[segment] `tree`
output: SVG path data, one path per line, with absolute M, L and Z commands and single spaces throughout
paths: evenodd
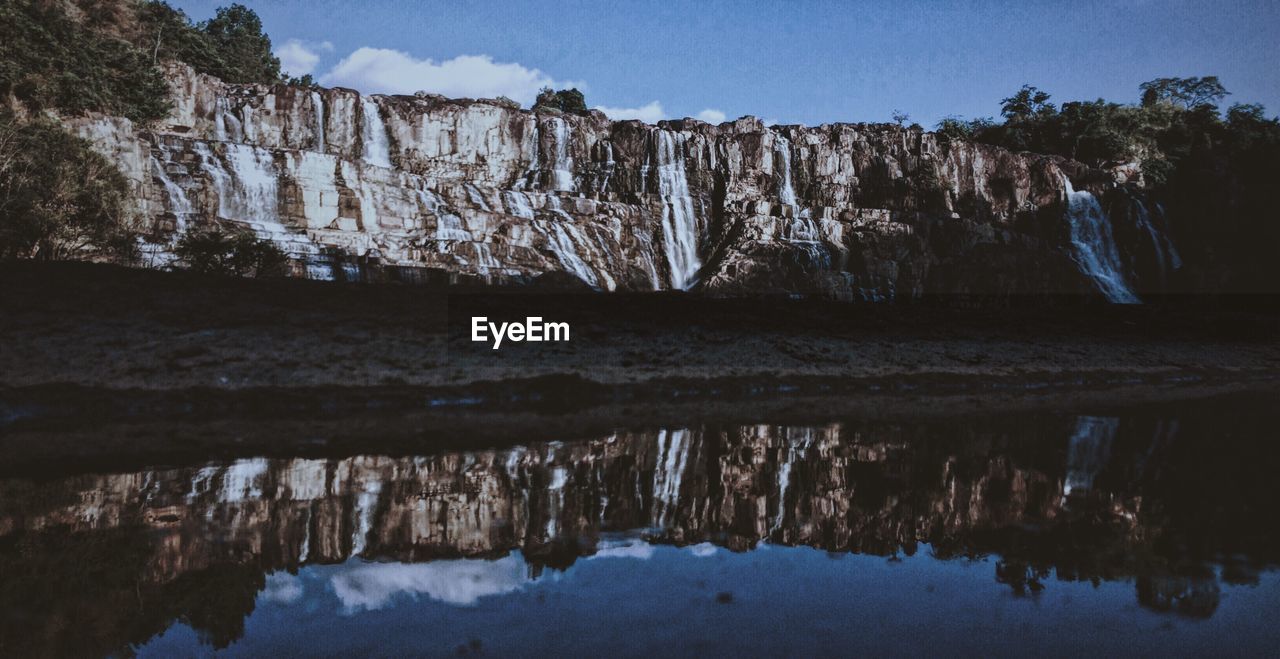
M 1215 105 L 1230 94 L 1220 82 L 1217 76 L 1183 78 L 1173 77 L 1156 79 L 1141 84 L 1142 98 L 1142 105 L 1148 107 L 1163 103 L 1173 104 L 1188 109 L 1203 105 Z
M 136 247 L 129 226 L 128 182 L 111 161 L 94 151 L 86 140 L 75 136 L 54 122 L 42 119 L 19 123 L 10 113 L 0 113 L 0 258 L 28 258 L 51 260 L 105 256 L 128 260 L 135 255 Z
M 910 119 L 909 115 L 901 110 L 895 109 L 891 115 L 892 122 L 901 127 Z
M 263 33 L 261 21 L 254 11 L 240 4 L 218 9 L 214 18 L 200 24 L 199 29 L 206 34 L 223 64 L 221 72 L 215 73 L 225 81 L 236 83 L 275 82 L 281 79 L 279 60 L 273 55 L 269 37 Z
M 583 93 L 575 88 L 557 91 L 548 87 L 541 90 L 533 106 L 533 111 L 552 109 L 574 114 L 585 115 L 589 113 Z
M 1047 93 L 1031 85 L 1024 84 L 1020 90 L 1012 96 L 1001 100 L 1001 112 L 1007 121 L 1013 122 L 1028 120 L 1053 114 L 1056 110 L 1055 106 L 1047 101 L 1052 97 Z
M 271 240 L 262 239 L 247 230 L 239 229 L 224 229 L 216 224 L 200 229 L 189 231 L 180 238 L 174 250 L 181 264 L 191 271 L 209 274 L 237 276 L 250 275 L 258 277 L 282 275 L 289 259 Z

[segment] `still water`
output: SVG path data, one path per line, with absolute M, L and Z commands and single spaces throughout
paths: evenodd
M 1246 396 L 1163 405 L 926 419 L 826 419 L 809 424 L 666 427 L 551 442 L 422 454 L 238 459 L 110 473 L 71 473 L 0 479 L 0 655 L 405 655 L 689 654 L 707 655 L 922 654 L 1261 654 L 1280 644 L 1280 574 L 1273 570 L 1280 555 L 1280 448 L 1273 437 L 1280 410 L 1273 396 Z

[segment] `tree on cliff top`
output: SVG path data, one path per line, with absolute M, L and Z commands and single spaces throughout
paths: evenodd
M 589 113 L 583 93 L 575 88 L 557 91 L 548 87 L 541 90 L 532 108 L 535 111 L 546 109 L 552 109 L 574 114 L 585 115 Z
M 280 62 L 272 53 L 271 40 L 263 33 L 261 21 L 255 12 L 240 4 L 233 5 L 217 9 L 215 18 L 201 23 L 199 29 L 206 34 L 224 65 L 219 77 L 232 83 L 274 82 L 280 79 Z
M 159 0 L 152 0 L 142 4 L 139 15 L 145 36 L 144 43 L 152 47 L 152 60 L 173 59 L 185 62 L 197 70 L 233 83 L 273 83 L 281 80 L 280 61 L 272 53 L 271 40 L 263 33 L 261 21 L 254 11 L 238 4 L 217 9 L 215 18 L 193 25 L 184 13 Z
M 1140 84 L 1143 107 L 1150 107 L 1162 102 L 1177 105 L 1185 109 L 1190 109 L 1203 105 L 1215 105 L 1230 94 L 1215 76 L 1181 78 L 1175 77 L 1157 79 Z

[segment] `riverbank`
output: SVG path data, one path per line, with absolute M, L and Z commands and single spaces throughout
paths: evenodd
M 1023 301 L 1001 307 L 960 308 L 945 301 L 904 305 L 852 304 L 776 299 L 726 300 L 679 294 L 605 295 L 533 291 L 501 292 L 394 285 L 337 284 L 311 281 L 222 279 L 93 265 L 18 263 L 0 268 L 0 387 L 19 388 L 57 384 L 94 388 L 160 390 L 409 386 L 462 390 L 478 384 L 566 375 L 613 387 L 717 389 L 715 381 L 780 383 L 786 380 L 857 382 L 891 388 L 1033 386 L 1043 383 L 1271 377 L 1280 371 L 1280 312 L 1274 299 L 1166 300 L 1146 305 L 1087 304 L 1071 300 Z M 469 318 L 479 315 L 496 319 L 535 316 L 572 325 L 572 339 L 566 343 L 509 343 L 500 350 L 469 340 Z

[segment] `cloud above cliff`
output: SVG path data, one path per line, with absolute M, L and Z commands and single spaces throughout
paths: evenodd
M 613 120 L 627 120 L 636 119 L 648 123 L 654 123 L 667 117 L 661 103 L 655 100 L 643 106 L 632 108 L 599 106 L 593 108 L 600 111 Z
M 700 112 L 697 116 L 698 119 L 713 124 L 718 124 L 724 122 L 727 117 L 725 113 L 719 110 L 708 108 Z
M 612 120 L 619 120 L 637 119 L 648 123 L 654 123 L 669 118 L 661 102 L 656 100 L 642 106 L 633 108 L 601 106 L 597 106 L 593 109 L 601 111 Z M 697 113 L 696 118 L 716 125 L 726 120 L 726 114 L 719 110 L 709 108 Z
M 505 96 L 526 105 L 531 104 L 542 87 L 562 88 L 586 86 L 582 82 L 557 81 L 537 69 L 531 69 L 516 63 L 495 62 L 489 55 L 463 55 L 439 62 L 429 59 L 419 59 L 398 50 L 361 47 L 343 59 L 318 80 L 322 85 L 350 87 L 366 93 L 409 94 L 422 91 L 453 97 L 489 98 Z
M 297 39 L 290 39 L 274 49 L 273 54 L 280 60 L 282 71 L 289 75 L 298 77 L 313 73 L 321 58 L 321 52 L 328 52 L 333 50 L 333 46 L 330 42 L 310 43 Z

